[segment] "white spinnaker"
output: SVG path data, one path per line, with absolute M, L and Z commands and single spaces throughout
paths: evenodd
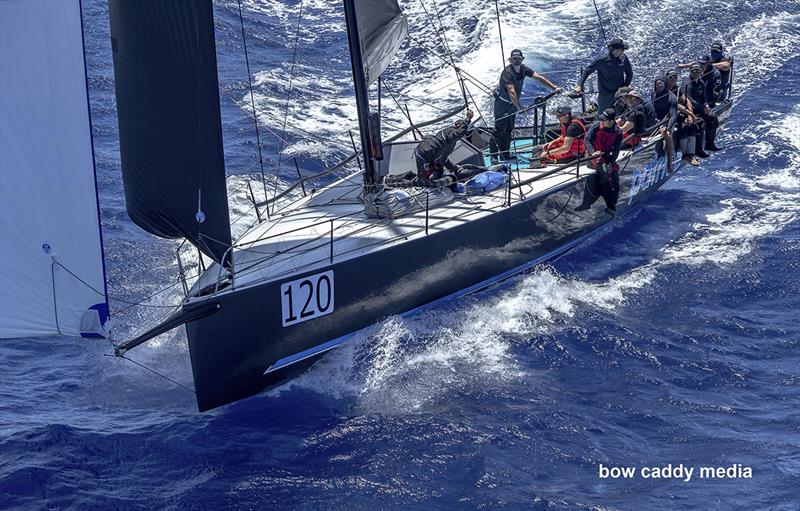
M 80 7 L 79 0 L 27 0 L 23 1 L 0 1 L 0 187 L 0 338 L 52 335 L 96 335 L 102 333 L 102 322 L 107 318 L 107 301 L 89 114 Z

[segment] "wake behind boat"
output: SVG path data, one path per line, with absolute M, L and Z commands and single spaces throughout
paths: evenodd
M 599 203 L 585 209 L 577 208 L 593 190 L 591 181 L 596 172 L 585 158 L 559 165 L 541 166 L 537 146 L 553 138 L 554 125 L 547 125 L 547 100 L 534 103 L 535 126 L 516 129 L 500 186 L 474 194 L 456 187 L 411 188 L 400 195 L 401 208 L 381 210 L 376 204 L 388 201 L 387 177 L 415 171 L 415 142 L 394 140 L 380 143 L 380 118 L 369 111 L 368 86 L 379 78 L 405 37 L 408 23 L 395 0 L 368 2 L 344 1 L 355 87 L 364 168 L 298 200 L 286 201 L 286 192 L 268 201 L 262 220 L 233 243 L 228 216 L 211 3 L 138 3 L 110 0 L 110 13 L 126 201 L 130 217 L 147 231 L 162 237 L 187 239 L 213 261 L 189 289 L 178 312 L 136 338 L 116 345 L 118 356 L 172 328 L 186 325 L 198 406 L 203 411 L 252 395 L 289 377 L 360 330 L 390 315 L 407 315 L 445 300 L 484 288 L 561 255 L 644 201 L 685 165 L 680 151 L 654 133 L 619 154 L 619 197 L 612 215 Z M 456 164 L 498 170 L 478 129 L 472 136 L 458 142 L 451 157 Z M 721 126 L 728 119 L 732 103 L 728 98 L 714 109 Z M 175 96 L 162 94 L 165 82 L 186 93 Z

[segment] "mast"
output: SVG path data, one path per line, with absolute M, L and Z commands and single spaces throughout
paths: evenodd
M 364 186 L 367 191 L 371 190 L 377 179 L 370 140 L 369 119 L 370 112 L 367 92 L 368 88 L 364 71 L 359 31 L 356 12 L 355 0 L 343 0 L 352 68 L 355 90 L 361 142 L 365 165 L 364 170 Z

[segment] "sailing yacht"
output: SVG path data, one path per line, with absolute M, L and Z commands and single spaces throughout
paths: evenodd
M 379 121 L 370 110 L 368 90 L 392 60 L 407 33 L 409 25 L 396 0 L 343 0 L 359 122 L 362 168 L 315 192 L 283 205 L 234 241 L 231 236 L 225 181 L 213 17 L 211 0 L 188 2 L 136 2 L 109 0 L 122 166 L 127 208 L 131 219 L 146 231 L 164 238 L 186 238 L 212 261 L 187 292 L 178 312 L 135 338 L 115 346 L 119 356 L 160 334 L 185 324 L 199 410 L 208 410 L 257 393 L 297 373 L 360 330 L 390 315 L 410 315 L 425 307 L 487 287 L 565 253 L 615 220 L 599 205 L 578 211 L 593 172 L 583 160 L 552 167 L 540 167 L 532 148 L 548 138 L 552 127 L 546 124 L 546 101 L 538 104 L 535 126 L 515 132 L 516 161 L 504 186 L 477 196 L 447 191 L 444 201 L 429 190 L 418 191 L 409 199 L 417 205 L 400 216 L 369 214 L 369 206 L 385 194 L 384 177 L 414 170 L 414 143 L 394 137 L 381 142 Z M 654 150 L 660 137 L 653 136 L 620 155 L 620 197 L 617 210 L 621 216 L 655 192 L 681 168 L 680 152 Z M 460 142 L 450 159 L 460 164 L 487 165 L 490 158 L 479 135 Z M 716 107 L 721 125 L 730 116 L 730 99 Z M 286 200 L 288 189 L 269 201 Z

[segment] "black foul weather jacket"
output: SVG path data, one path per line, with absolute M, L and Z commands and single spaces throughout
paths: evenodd
M 441 163 L 445 167 L 449 169 L 455 168 L 455 165 L 447 158 L 452 152 L 456 144 L 466 133 L 469 127 L 469 123 L 464 121 L 459 121 L 457 126 L 445 128 L 434 135 L 426 136 L 418 145 L 415 152 L 417 157 L 426 163 Z
M 598 82 L 599 92 L 613 95 L 619 88 L 630 84 L 633 77 L 633 71 L 629 60 L 625 54 L 620 58 L 615 58 L 610 54 L 594 61 L 585 69 L 579 81 L 579 85 L 582 86 L 589 76 L 596 71 L 598 75 Z

